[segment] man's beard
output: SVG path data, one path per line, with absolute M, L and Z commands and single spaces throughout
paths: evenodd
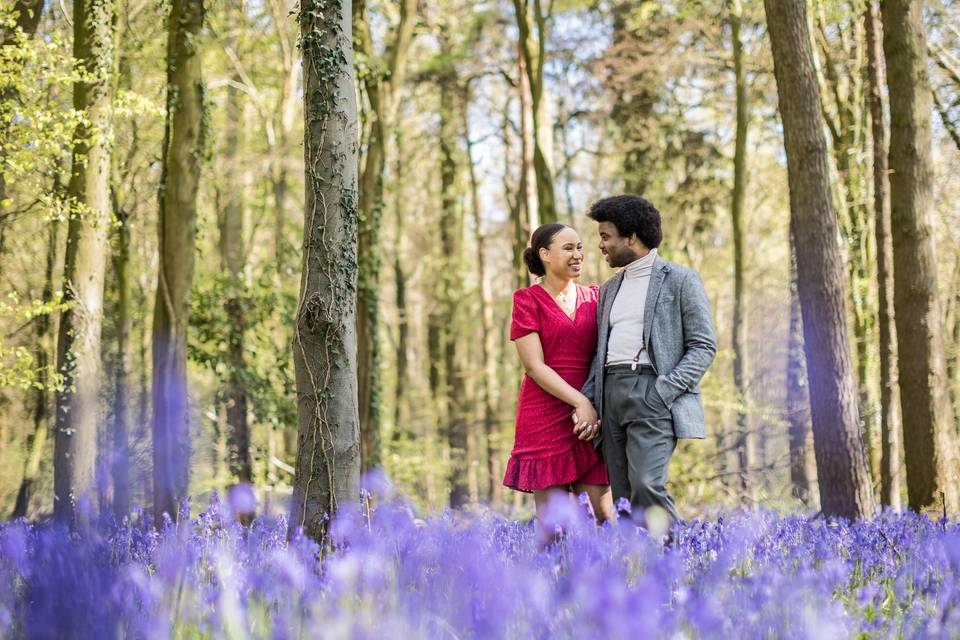
M 628 247 L 624 246 L 613 252 L 609 253 L 610 257 L 610 266 L 614 268 L 621 268 L 626 266 L 638 258 L 639 256 Z

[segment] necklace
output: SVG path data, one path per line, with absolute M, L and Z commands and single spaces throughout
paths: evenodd
M 575 308 L 574 297 L 576 289 L 570 294 L 566 289 L 555 294 L 545 287 L 542 288 L 550 295 L 565 314 L 569 317 L 573 314 Z

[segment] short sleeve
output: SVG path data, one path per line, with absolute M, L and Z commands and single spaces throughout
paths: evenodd
M 534 332 L 539 332 L 539 315 L 536 303 L 528 289 L 519 289 L 514 292 L 513 301 L 513 306 L 510 333 L 510 340 L 512 341 Z

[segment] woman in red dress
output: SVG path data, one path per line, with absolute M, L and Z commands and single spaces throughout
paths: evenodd
M 606 468 L 591 442 L 599 431 L 599 420 L 592 403 L 579 391 L 587 377 L 596 347 L 598 286 L 579 286 L 574 280 L 580 276 L 583 260 L 583 246 L 575 230 L 563 224 L 545 224 L 533 233 L 530 247 L 524 251 L 524 260 L 530 272 L 541 278 L 537 284 L 515 291 L 510 337 L 515 343 L 526 373 L 521 385 L 517 410 L 515 442 L 505 473 L 504 486 L 533 493 L 539 518 L 551 492 L 560 491 L 587 492 L 598 521 L 614 518 L 612 499 Z

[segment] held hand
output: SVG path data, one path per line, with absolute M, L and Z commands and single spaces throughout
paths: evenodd
M 580 440 L 592 440 L 599 432 L 599 418 L 596 411 L 590 402 L 584 399 L 584 401 L 576 406 L 572 417 L 574 424 L 573 432 Z

